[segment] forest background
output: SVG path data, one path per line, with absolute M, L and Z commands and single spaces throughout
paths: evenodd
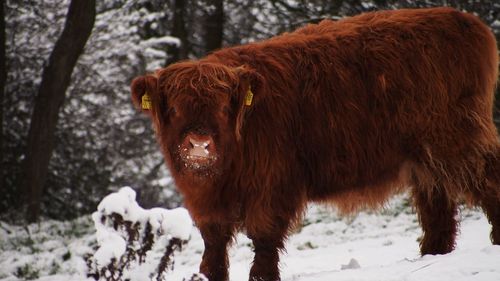
M 130 101 L 129 84 L 134 77 L 181 60 L 199 58 L 216 49 L 261 40 L 326 18 L 335 20 L 373 10 L 425 7 L 450 6 L 478 15 L 493 31 L 500 42 L 500 1 L 460 0 L 455 1 L 359 0 L 350 1 L 336 0 L 257 0 L 253 1 L 231 0 L 105 0 L 2 0 L 0 17 L 0 220 L 11 222 L 36 221 L 43 217 L 58 219 L 69 219 L 93 212 L 99 201 L 107 194 L 125 185 L 135 187 L 140 204 L 145 207 L 175 207 L 183 202 L 175 190 L 158 148 L 149 120 L 134 109 Z M 495 120 L 500 125 L 500 97 L 497 89 Z

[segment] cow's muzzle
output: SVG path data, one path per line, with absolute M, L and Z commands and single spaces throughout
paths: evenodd
M 215 144 L 212 137 L 209 135 L 203 135 L 192 133 L 188 133 L 185 137 L 180 147 L 180 151 L 181 157 L 185 163 L 186 167 L 194 168 L 198 168 L 205 167 L 210 165 L 216 160 L 217 156 Z

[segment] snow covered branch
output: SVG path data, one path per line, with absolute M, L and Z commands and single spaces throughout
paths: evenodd
M 192 221 L 187 211 L 183 208 L 168 210 L 160 208 L 155 208 L 147 210 L 140 207 L 136 201 L 136 192 L 127 186 L 117 192 L 106 196 L 100 203 L 96 212 L 92 216 L 96 230 L 96 236 L 99 247 L 92 257 L 87 258 L 88 277 L 98 280 L 114 281 L 123 280 L 151 280 L 162 281 L 167 280 L 167 273 L 173 270 L 174 264 L 174 253 L 181 250 L 183 245 L 189 240 L 192 226 Z M 193 276 L 190 280 L 204 280 L 197 277 Z

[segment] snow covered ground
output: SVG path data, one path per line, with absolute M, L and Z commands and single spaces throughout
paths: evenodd
M 489 240 L 490 226 L 482 213 L 477 210 L 462 210 L 460 214 L 462 222 L 456 250 L 449 255 L 420 257 L 418 251 L 418 238 L 421 232 L 414 214 L 403 196 L 391 201 L 386 209 L 376 213 L 363 212 L 357 216 L 349 218 L 341 218 L 332 210 L 323 206 L 312 205 L 307 212 L 303 226 L 292 235 L 287 244 L 287 253 L 282 255 L 281 269 L 283 281 L 343 281 L 352 280 L 361 281 L 368 280 L 393 281 L 411 280 L 470 281 L 500 281 L 500 246 L 492 246 Z M 27 280 L 62 281 L 73 280 L 85 280 L 85 263 L 82 257 L 92 252 L 96 245 L 94 230 L 90 215 L 73 221 L 65 222 L 48 221 L 24 228 L 0 223 L 0 281 Z M 197 270 L 203 249 L 203 242 L 198 231 L 194 228 L 191 240 L 181 253 L 176 254 L 175 269 L 166 280 L 179 281 Z M 231 281 L 247 281 L 252 257 L 251 242 L 241 233 L 230 252 L 231 267 L 230 271 Z

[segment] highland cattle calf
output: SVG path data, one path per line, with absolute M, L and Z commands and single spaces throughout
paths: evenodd
M 255 255 L 249 280 L 279 281 L 279 253 L 292 228 L 300 219 L 308 202 L 331 203 L 344 213 L 380 206 L 392 194 L 409 189 L 423 230 L 421 254 L 443 254 L 452 251 L 457 230 L 457 203 L 463 200 L 483 208 L 492 226 L 491 239 L 494 244 L 500 244 L 500 142 L 492 119 L 493 95 L 498 73 L 498 57 L 495 38 L 486 25 L 474 16 L 448 8 L 372 12 L 334 22 L 327 20 L 261 42 L 221 49 L 201 59 L 180 62 L 134 80 L 131 87 L 133 102 L 151 117 L 167 164 L 191 214 L 204 239 L 205 249 L 200 269 L 211 281 L 228 280 L 228 246 L 237 231 L 242 230 L 253 240 Z

